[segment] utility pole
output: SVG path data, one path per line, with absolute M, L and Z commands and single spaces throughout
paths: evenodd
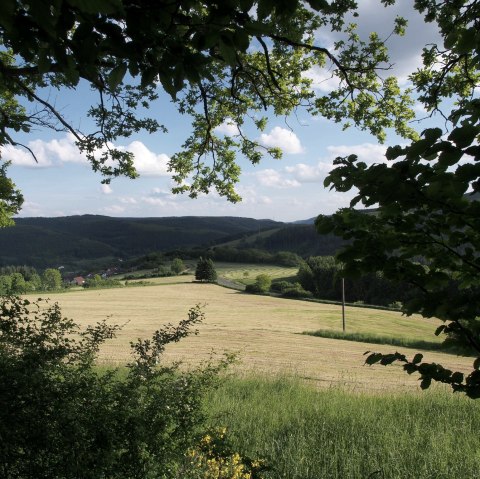
M 346 330 L 345 321 L 345 285 L 344 278 L 342 278 L 342 320 L 343 332 L 344 334 Z

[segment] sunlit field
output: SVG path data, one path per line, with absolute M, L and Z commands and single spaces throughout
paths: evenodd
M 252 371 L 272 374 L 285 373 L 306 379 L 316 386 L 326 387 L 337 385 L 353 390 L 375 391 L 401 388 L 418 389 L 418 379 L 406 375 L 399 367 L 365 366 L 363 353 L 368 350 L 384 352 L 398 350 L 414 353 L 402 348 L 307 336 L 299 333 L 321 329 L 341 329 L 341 310 L 339 306 L 247 294 L 209 284 L 194 283 L 191 276 L 151 279 L 152 285 L 134 288 L 120 288 L 96 290 L 80 290 L 50 296 L 51 300 L 59 302 L 65 315 L 85 326 L 104 319 L 123 326 L 117 338 L 107 343 L 100 352 L 99 362 L 111 364 L 122 364 L 129 360 L 129 342 L 138 338 L 146 338 L 167 322 L 175 323 L 185 318 L 190 307 L 201 303 L 206 315 L 205 322 L 198 328 L 200 333 L 169 347 L 166 356 L 166 360 L 182 360 L 188 365 L 207 359 L 213 352 L 218 355 L 225 351 L 238 353 L 240 361 L 235 370 L 247 375 Z M 439 322 L 415 317 L 407 318 L 396 312 L 346 307 L 347 331 L 389 335 L 435 341 L 434 331 Z M 471 364 L 470 359 L 428 351 L 424 353 L 426 360 L 439 362 L 448 367 L 463 370 Z

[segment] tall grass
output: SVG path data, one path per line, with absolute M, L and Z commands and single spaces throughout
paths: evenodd
M 471 349 L 465 347 L 449 345 L 445 345 L 439 342 L 435 342 L 403 337 L 398 337 L 378 335 L 373 333 L 364 333 L 354 332 L 352 333 L 334 330 L 327 330 L 324 329 L 310 332 L 308 331 L 301 333 L 307 335 L 331 339 L 339 339 L 349 341 L 361 342 L 377 344 L 384 344 L 402 347 L 436 351 L 458 355 L 474 356 L 475 352 Z
M 474 479 L 480 477 L 480 456 L 478 434 L 480 426 L 480 403 L 443 391 L 430 391 L 419 394 L 392 395 L 366 395 L 334 389 L 318 391 L 296 380 L 282 378 L 272 379 L 253 377 L 244 379 L 230 378 L 209 398 L 208 407 L 214 424 L 227 426 L 236 449 L 253 457 L 264 457 L 274 468 L 267 478 L 310 479 L 386 478 L 391 479 Z

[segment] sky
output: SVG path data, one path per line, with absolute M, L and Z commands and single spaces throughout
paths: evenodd
M 354 128 L 343 131 L 340 125 L 321 118 L 311 116 L 304 110 L 289 118 L 271 116 L 266 130 L 252 135 L 264 145 L 282 147 L 283 159 L 275 160 L 265 156 L 260 165 L 252 166 L 243 157 L 238 159 L 242 172 L 237 190 L 244 200 L 234 205 L 214 192 L 192 199 L 185 195 L 173 195 L 170 188 L 174 185 L 167 170 L 168 158 L 180 149 L 182 143 L 188 137 L 190 125 L 188 118 L 178 114 L 166 95 L 161 95 L 158 111 L 158 120 L 168 128 L 169 132 L 152 135 L 141 133 L 119 145 L 135 154 L 135 165 L 140 175 L 139 179 L 116 178 L 108 185 L 102 185 L 100 175 L 92 171 L 89 165 L 76 149 L 71 134 L 34 131 L 24 140 L 37 156 L 38 164 L 25 150 L 8 146 L 2 152 L 2 159 L 13 162 L 8 172 L 26 198 L 20 217 L 42 216 L 46 217 L 91 214 L 126 217 L 203 216 L 237 216 L 257 218 L 268 218 L 279 221 L 294 221 L 313 217 L 319 214 L 330 214 L 340 207 L 347 206 L 352 195 L 330 191 L 322 185 L 335 157 L 356 153 L 361 160 L 371 163 L 383 161 L 386 147 L 403 141 L 390 132 L 383 146 L 372 135 Z M 412 9 L 412 0 L 402 0 L 394 7 L 385 8 L 376 0 L 360 0 L 360 18 L 356 19 L 361 37 L 367 37 L 370 32 L 377 31 L 383 39 L 391 32 L 394 16 L 401 15 L 409 20 L 406 37 L 400 38 L 392 37 L 388 44 L 394 68 L 393 72 L 399 79 L 402 87 L 408 87 L 408 75 L 420 65 L 422 47 L 429 43 L 438 42 L 438 34 L 434 25 L 424 23 L 422 16 Z M 78 126 L 89 124 L 84 114 L 90 93 L 84 87 L 74 91 L 52 92 L 50 100 Z M 310 73 L 317 93 L 327 92 L 334 86 L 319 69 Z M 333 38 L 322 32 L 319 41 L 326 46 L 332 45 Z M 228 134 L 232 126 L 225 123 L 220 131 Z M 418 118 L 424 117 L 425 113 L 419 105 L 417 109 Z M 422 124 L 420 130 L 428 125 Z

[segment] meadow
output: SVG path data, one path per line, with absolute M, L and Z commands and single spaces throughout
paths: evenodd
M 148 280 L 151 285 L 135 288 L 122 288 L 95 290 L 81 290 L 49 295 L 52 300 L 59 302 L 65 315 L 85 326 L 107 318 L 109 322 L 121 325 L 122 329 L 114 340 L 108 342 L 100 352 L 100 362 L 107 364 L 123 364 L 129 359 L 129 341 L 147 337 L 164 324 L 177 322 L 186 317 L 189 308 L 197 304 L 204 305 L 206 320 L 199 328 L 199 334 L 169 347 L 166 354 L 166 360 L 182 360 L 187 366 L 208 359 L 213 352 L 218 355 L 225 351 L 238 353 L 240 363 L 234 368 L 241 374 L 262 371 L 270 374 L 287 373 L 304 379 L 317 386 L 328 387 L 341 385 L 347 389 L 364 391 L 417 389 L 418 383 L 416 377 L 408 376 L 397 366 L 364 366 L 364 353 L 368 350 L 383 352 L 398 350 L 413 354 L 413 350 L 387 345 L 379 345 L 310 336 L 301 333 L 322 329 L 341 331 L 341 306 L 264 296 L 250 295 L 215 285 L 194 283 L 189 275 Z M 404 317 L 398 312 L 346 307 L 347 331 L 354 333 L 379 334 L 392 337 L 422 339 L 429 341 L 441 341 L 433 333 L 439 322 L 418 317 Z M 468 358 L 426 351 L 424 359 L 441 363 L 451 368 L 463 370 L 472 363 Z
M 151 279 L 145 287 L 93 290 L 78 290 L 50 296 L 50 300 L 59 302 L 65 315 L 85 326 L 108 317 L 109 322 L 122 325 L 122 331 L 100 351 L 100 363 L 104 365 L 120 365 L 129 360 L 129 341 L 147 337 L 164 324 L 177 322 L 185 318 L 189 307 L 203 303 L 206 320 L 198 327 L 200 333 L 168 347 L 165 360 L 183 361 L 186 367 L 228 351 L 237 353 L 240 362 L 233 365 L 204 403 L 209 425 L 225 427 L 234 450 L 250 457 L 264 459 L 272 469 L 264 475 L 266 479 L 314 479 L 373 478 L 414 479 L 480 478 L 480 451 L 478 447 L 478 431 L 480 427 L 480 404 L 437 386 L 426 392 L 419 390 L 417 377 L 407 375 L 397 366 L 364 366 L 364 351 L 371 350 L 386 352 L 397 350 L 413 355 L 416 350 L 398 346 L 372 344 L 306 335 L 302 333 L 321 329 L 334 332 L 341 332 L 341 306 L 247 294 L 215 285 L 193 282 L 193 275 Z M 387 336 L 409 340 L 441 341 L 433 333 L 439 322 L 418 317 L 403 317 L 399 312 L 346 307 L 347 331 L 357 334 Z M 435 361 L 455 369 L 468 369 L 472 359 L 425 350 L 425 360 Z

